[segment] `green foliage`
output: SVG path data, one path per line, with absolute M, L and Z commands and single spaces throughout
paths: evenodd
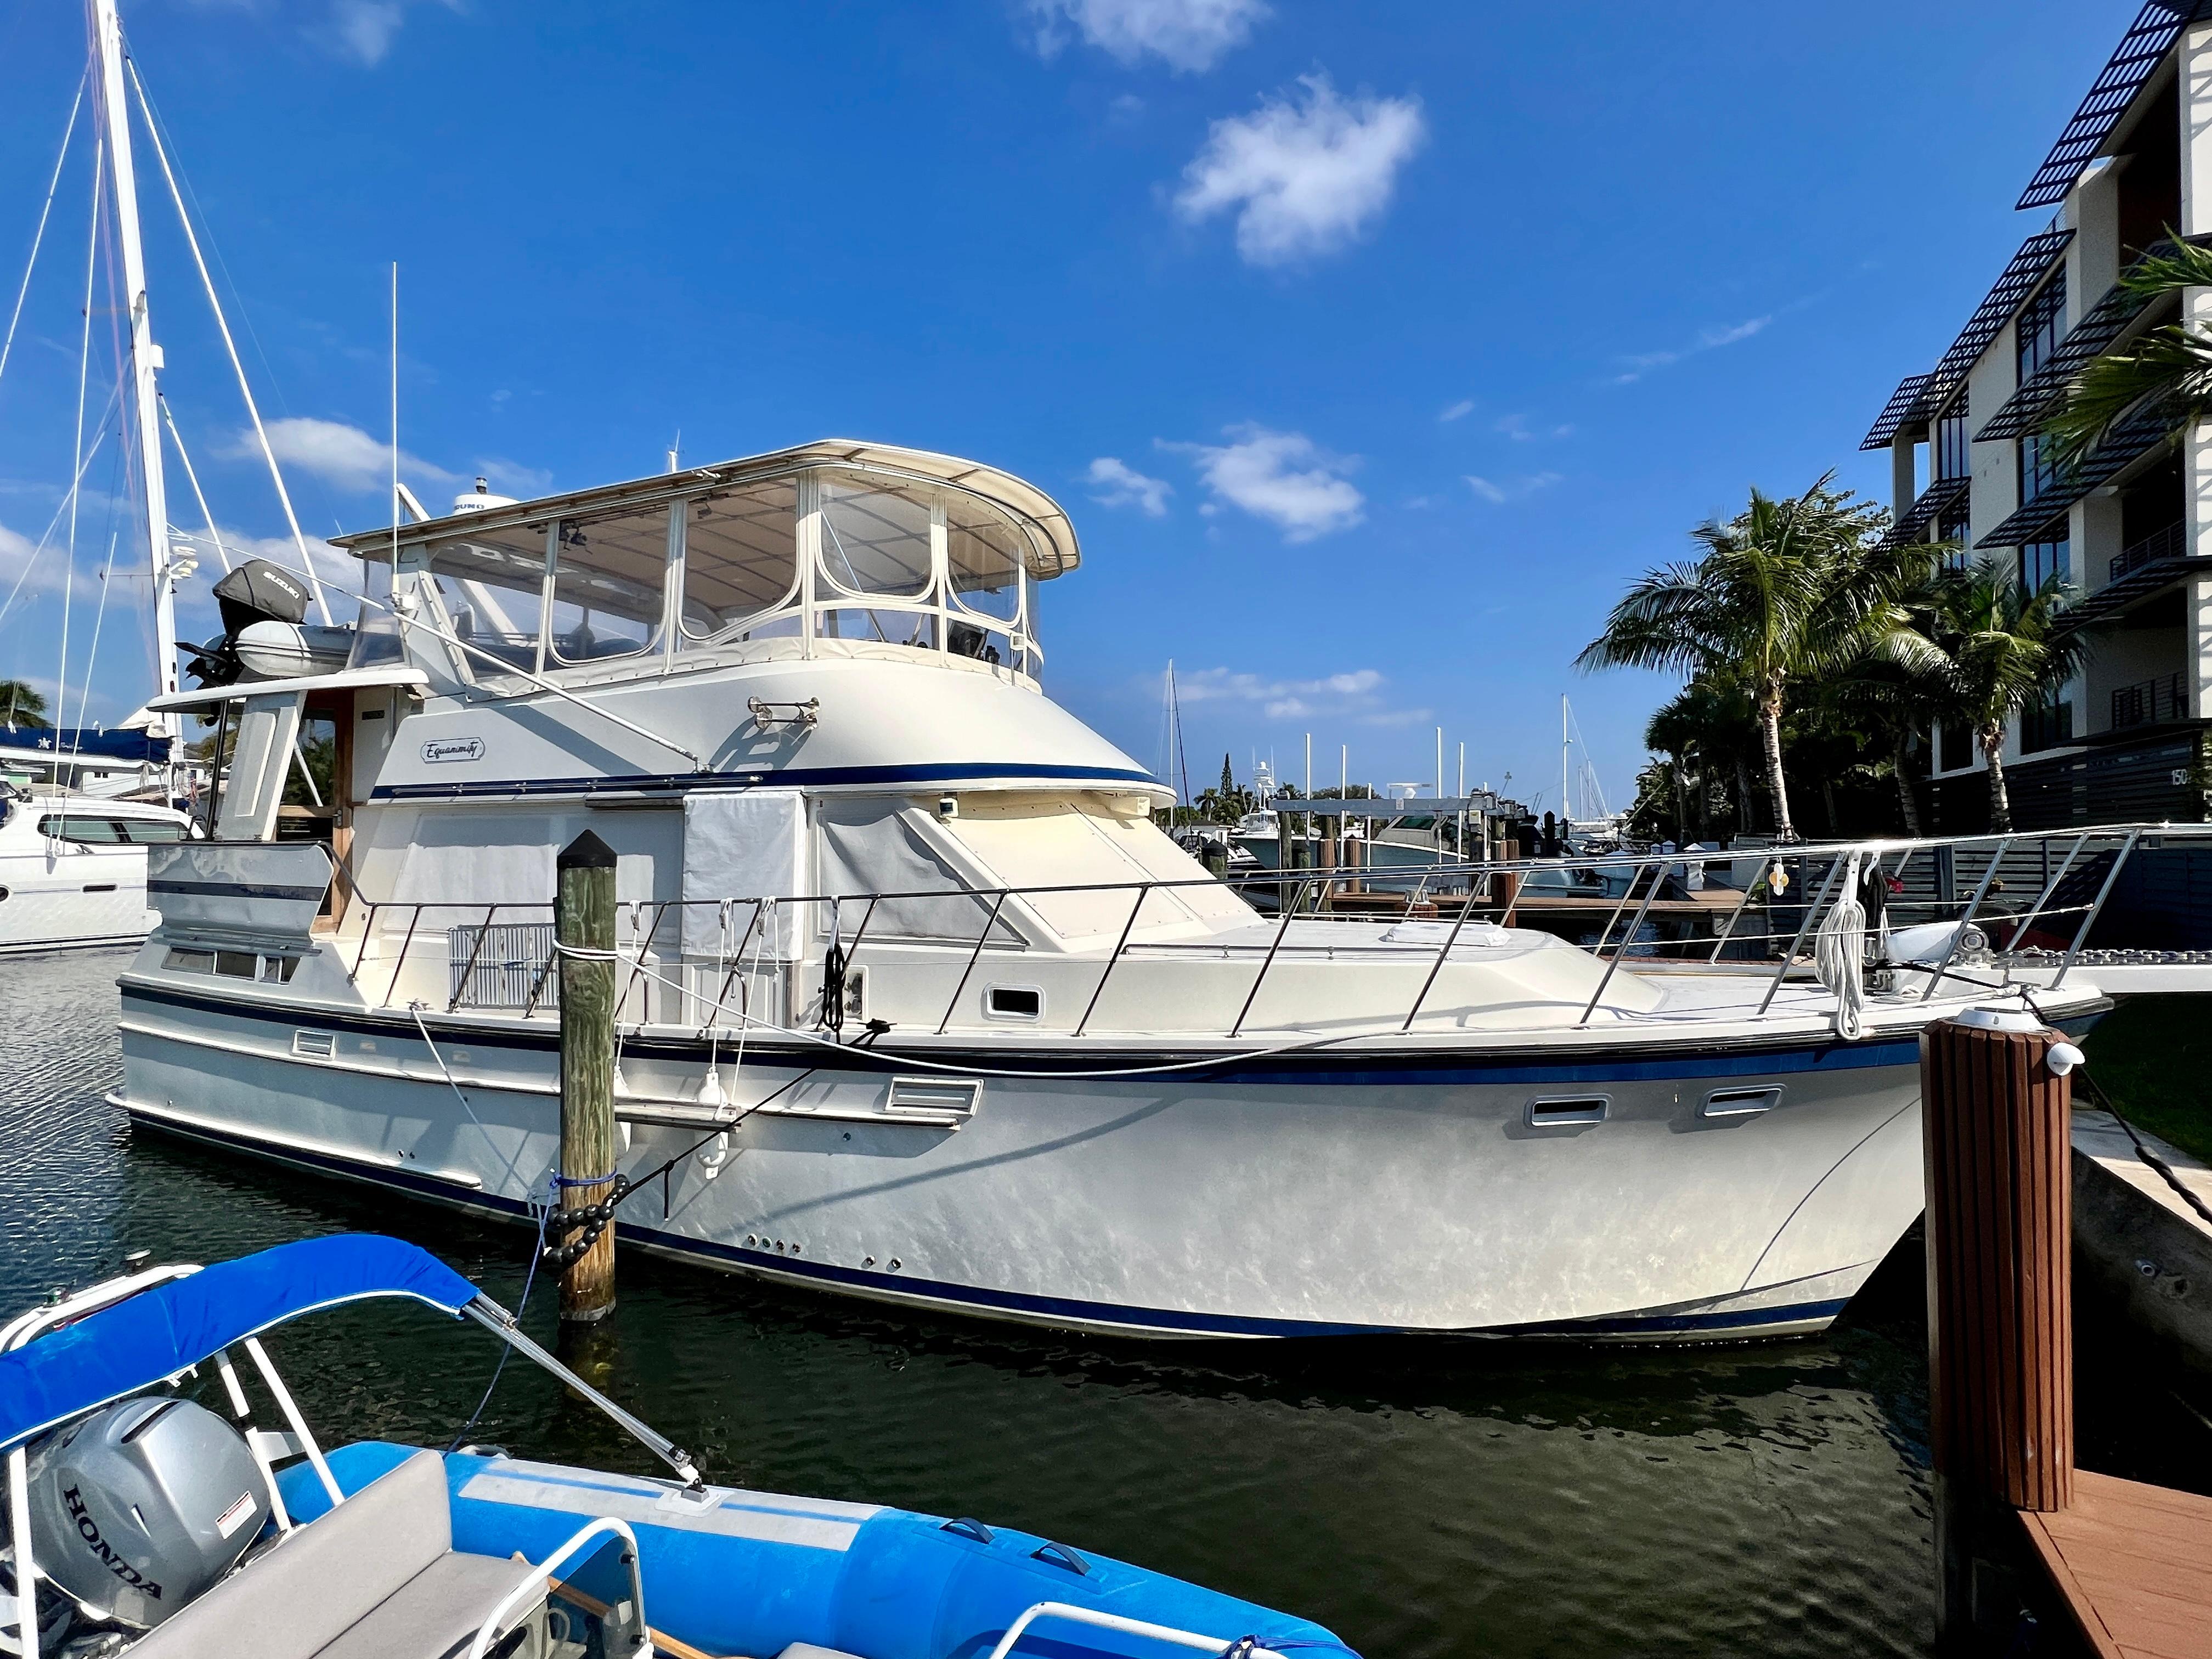
M 1615 666 L 1679 671 L 1710 700 L 1739 696 L 1750 704 L 1777 833 L 1787 840 L 1796 836 L 1784 758 L 1783 722 L 1795 691 L 1833 679 L 1864 662 L 1887 662 L 1909 673 L 1925 672 L 1934 655 L 1908 602 L 1945 555 L 1942 546 L 1886 544 L 1887 511 L 1831 486 L 1831 474 L 1796 497 L 1773 499 L 1754 489 L 1745 509 L 1730 520 L 1709 520 L 1692 533 L 1703 550 L 1698 559 L 1653 568 L 1638 580 L 1609 615 L 1604 630 L 1577 659 L 1585 671 Z M 1710 732 L 1718 726 L 1707 708 L 1693 722 Z
M 2185 316 L 2182 320 L 2148 331 L 2119 350 L 2097 356 L 2083 367 L 2048 413 L 2041 428 L 2050 444 L 2047 455 L 2062 467 L 2073 468 L 2098 447 L 2120 421 L 2140 409 L 2161 408 L 2160 421 L 2170 429 L 2212 414 L 2212 331 Z M 2123 284 L 2153 302 L 2212 284 L 2212 250 L 2180 241 L 2170 229 L 2166 234 L 2178 244 L 2172 252 L 2142 260 L 2122 277 Z
M 46 702 L 43 696 L 25 680 L 0 678 L 0 726 L 43 726 L 50 724 Z
M 2167 996 L 2128 999 L 2097 1024 L 2083 1043 L 2089 1074 L 2110 1101 L 2139 1127 L 2202 1158 L 2212 1162 L 2212 1108 L 2205 1103 L 2202 1081 L 2212 1066 L 2212 996 Z

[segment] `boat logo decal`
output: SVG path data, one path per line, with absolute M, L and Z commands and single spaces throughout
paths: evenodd
M 421 745 L 421 757 L 426 763 L 472 762 L 482 759 L 485 752 L 485 742 L 480 737 L 428 740 Z
M 131 1564 L 123 1559 L 105 1541 L 82 1500 L 79 1487 L 72 1486 L 64 1491 L 65 1504 L 76 1531 L 84 1541 L 116 1577 L 153 1598 L 161 1599 L 163 1592 L 159 1585 L 145 1578 Z

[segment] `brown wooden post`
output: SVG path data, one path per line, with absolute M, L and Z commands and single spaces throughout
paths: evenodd
M 576 1210 L 610 1198 L 616 1159 L 613 1089 L 615 1018 L 616 855 L 602 840 L 587 830 L 558 855 L 556 936 L 560 946 L 561 1208 Z M 587 1251 L 562 1271 L 559 1309 L 562 1321 L 589 1322 L 602 1319 L 615 1304 L 615 1225 L 609 1221 Z
M 1921 1040 L 1930 1372 L 1930 1422 L 1938 1565 L 1938 1640 L 1957 1644 L 1974 1634 L 1976 1578 L 2002 1567 L 2016 1529 L 2004 1510 L 2057 1510 L 2071 1503 L 2074 1475 L 2070 1178 L 2070 1048 L 2053 1067 L 2051 1052 L 2066 1041 L 2025 1011 L 1976 1009 L 1926 1029 Z

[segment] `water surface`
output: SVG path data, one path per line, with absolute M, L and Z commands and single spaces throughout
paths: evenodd
M 1390 1656 L 1850 1656 L 1925 1652 L 1933 1627 L 1921 1259 L 1906 1245 L 1831 1334 L 1817 1340 L 1692 1349 L 1589 1349 L 1425 1340 L 1282 1345 L 1133 1345 L 890 1313 L 625 1255 L 618 1311 L 605 1339 L 578 1357 L 616 1397 L 694 1451 L 713 1480 L 982 1517 L 1178 1574 L 1323 1621 L 1372 1659 Z M 303 1176 L 135 1130 L 101 1099 L 120 1078 L 113 980 L 127 957 L 85 955 L 0 963 L 0 1314 L 115 1270 L 129 1249 L 203 1262 L 329 1231 L 376 1229 L 414 1239 L 513 1306 L 522 1291 L 526 1235 L 351 1185 Z M 374 1435 L 444 1446 L 476 1409 L 499 1352 L 490 1337 L 416 1309 L 325 1314 L 270 1341 L 310 1419 L 336 1440 Z M 2212 1434 L 2118 1332 L 2083 1338 L 2083 1462 L 2212 1490 Z M 650 1457 L 531 1367 L 509 1365 L 474 1437 L 532 1455 L 653 1472 Z M 556 1323 L 549 1285 L 538 1287 L 526 1323 L 550 1344 Z

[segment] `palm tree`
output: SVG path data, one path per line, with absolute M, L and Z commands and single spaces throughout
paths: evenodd
M 1697 561 L 1655 568 L 1638 581 L 1609 615 L 1604 632 L 1577 659 L 1585 672 L 1611 665 L 1682 670 L 1692 677 L 1741 686 L 1753 699 L 1778 835 L 1784 841 L 1796 839 L 1783 768 L 1781 725 L 1792 682 L 1826 679 L 1869 657 L 1923 662 L 1930 648 L 1897 598 L 1936 562 L 1942 550 L 1914 544 L 1886 545 L 1887 512 L 1831 487 L 1831 473 L 1797 497 L 1776 500 L 1753 489 L 1747 508 L 1729 521 L 1710 520 L 1692 533 L 1705 550 Z
M 2046 416 L 2041 430 L 2048 443 L 2046 457 L 2063 467 L 2072 466 L 2097 447 L 2123 417 L 2136 409 L 2166 404 L 2172 428 L 2212 415 L 2212 330 L 2185 316 L 2184 319 L 2148 331 L 2120 350 L 2092 359 L 2072 381 Z M 2150 302 L 2212 284 L 2212 250 L 2180 240 L 2169 232 L 2172 251 L 2141 259 L 2120 277 L 2121 284 Z
M 1943 717 L 1971 725 L 1985 756 L 1989 775 L 1990 829 L 1998 834 L 2013 827 L 2002 751 L 2006 727 L 2030 704 L 2039 704 L 2077 674 L 2087 654 L 2087 637 L 2069 615 L 2069 588 L 2055 575 L 2032 593 L 2024 589 L 2001 560 L 1989 557 L 1945 583 L 1936 616 L 1933 644 L 1944 659 L 1937 675 L 1943 692 Z
M 48 725 L 47 706 L 43 696 L 27 682 L 18 679 L 0 679 L 0 725 L 31 726 Z

